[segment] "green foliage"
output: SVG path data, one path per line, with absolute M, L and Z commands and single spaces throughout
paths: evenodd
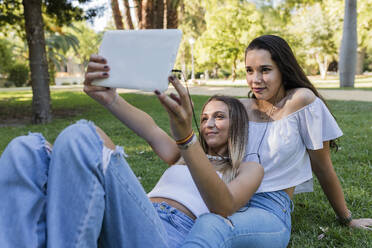
M 197 41 L 195 46 L 196 48 L 197 60 L 198 64 L 205 67 L 209 67 L 218 64 L 226 70 L 232 70 L 232 74 L 234 74 L 237 67 L 243 63 L 242 59 L 242 55 L 249 41 L 262 32 L 262 28 L 260 24 L 261 17 L 254 5 L 244 1 L 225 1 L 227 2 L 217 4 L 208 9 L 205 16 L 207 26 L 206 30 Z
M 10 67 L 8 71 L 8 76 L 7 78 L 8 82 L 12 83 L 13 84 L 17 87 L 21 87 L 25 85 L 29 79 L 29 70 L 28 66 L 22 63 L 16 63 Z
M 366 0 L 362 1 L 358 1 L 357 4 L 357 10 L 358 18 L 357 23 L 358 41 L 360 49 L 365 48 L 369 50 L 370 51 L 372 51 L 372 38 L 371 40 L 372 34 L 372 0 Z
M 12 64 L 14 63 L 11 49 L 12 45 L 11 44 L 8 40 L 0 38 L 0 74 L 2 74 L 7 73 Z
M 103 32 L 96 33 L 90 28 L 89 28 L 85 22 L 76 22 L 73 26 L 69 26 L 65 28 L 66 32 L 74 36 L 78 40 L 79 44 L 75 49 L 71 49 L 66 53 L 70 57 L 75 57 L 77 63 L 83 64 L 85 67 L 89 61 L 90 55 L 98 53 L 98 49 L 103 37 Z
M 69 0 L 43 0 L 42 2 L 44 11 L 48 16 L 56 21 L 58 25 L 68 24 L 75 20 L 87 20 L 101 14 L 105 8 L 104 6 L 98 7 L 90 8 L 85 11 L 80 7 L 73 2 L 78 2 L 81 4 L 89 3 L 92 0 L 79 0 L 75 1 Z M 3 26 L 7 24 L 13 25 L 17 25 L 24 24 L 22 0 L 0 0 L 0 26 Z

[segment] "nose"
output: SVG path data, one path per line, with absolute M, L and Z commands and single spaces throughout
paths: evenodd
M 262 78 L 262 73 L 256 72 L 253 74 L 253 82 L 256 83 L 262 83 L 263 77 Z
M 214 118 L 209 118 L 207 121 L 206 126 L 209 127 L 214 127 L 215 126 L 215 122 Z

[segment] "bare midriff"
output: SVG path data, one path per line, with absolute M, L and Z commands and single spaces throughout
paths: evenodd
M 292 199 L 295 187 L 291 187 L 291 188 L 284 189 L 283 191 L 284 191 L 289 195 L 290 199 Z
M 185 214 L 194 220 L 196 219 L 196 216 L 187 208 L 182 204 L 178 202 L 167 198 L 157 197 L 150 197 L 150 201 L 152 202 L 159 203 L 165 202 L 171 206 L 177 209 Z

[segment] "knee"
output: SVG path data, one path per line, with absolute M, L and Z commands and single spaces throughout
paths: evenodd
M 115 150 L 116 147 L 112 140 L 107 135 L 100 127 L 96 126 L 96 130 L 99 135 L 103 141 L 105 146 L 110 149 L 113 150 Z
M 69 126 L 64 130 L 61 133 L 57 138 L 54 145 L 54 151 L 58 149 L 59 151 L 63 146 L 62 151 L 67 149 L 71 152 L 77 151 L 81 151 L 102 152 L 102 145 L 104 145 L 111 149 L 115 149 L 115 146 L 111 140 L 100 128 L 95 126 L 92 122 L 81 120 L 76 123 Z
M 47 142 L 41 134 L 37 133 L 30 133 L 29 135 L 21 136 L 14 138 L 8 145 L 6 149 L 7 151 L 8 152 L 17 154 L 17 156 L 21 156 L 31 151 L 34 152 L 41 151 L 46 148 L 48 143 Z
M 223 226 L 231 223 L 229 220 L 219 215 L 212 213 L 209 213 L 201 215 L 197 220 L 196 223 L 199 226 L 197 227 L 205 231 L 211 231 L 211 229 L 218 229 Z

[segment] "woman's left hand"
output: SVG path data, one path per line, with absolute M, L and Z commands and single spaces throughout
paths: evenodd
M 179 95 L 172 93 L 168 96 L 165 94 L 155 90 L 155 93 L 158 97 L 161 103 L 169 114 L 171 130 L 175 140 L 181 140 L 190 135 L 192 128 L 192 108 L 189 96 L 186 89 L 184 88 L 176 77 L 172 75 L 168 79 L 170 83 L 174 86 Z
M 364 229 L 372 231 L 372 219 L 368 218 L 361 218 L 359 219 L 354 219 L 349 223 L 349 227 L 356 228 Z

